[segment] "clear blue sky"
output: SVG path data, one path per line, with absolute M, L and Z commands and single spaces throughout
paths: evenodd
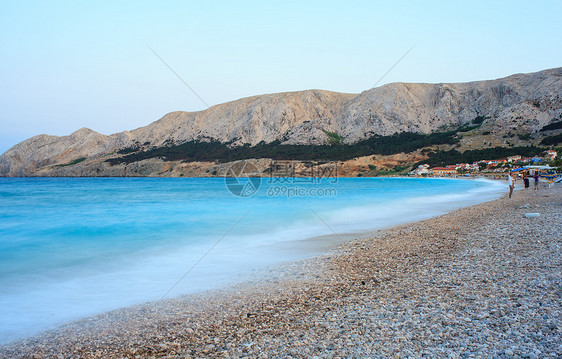
M 562 1 L 325 1 L 15 1 L 0 1 L 0 154 L 22 140 L 38 134 L 66 135 L 81 127 L 89 127 L 105 135 L 146 125 L 175 110 L 195 111 L 206 108 L 149 50 L 147 43 L 210 105 L 258 94 L 318 88 L 335 91 L 357 93 L 370 88 L 411 46 L 416 46 L 384 79 L 379 85 L 391 82 L 459 82 L 497 78 L 516 73 L 532 72 L 562 66 Z

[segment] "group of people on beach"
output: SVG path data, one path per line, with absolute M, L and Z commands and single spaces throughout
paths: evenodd
M 513 172 L 512 172 L 508 174 L 508 179 L 507 177 L 509 188 L 509 198 L 511 198 L 513 192 L 516 179 L 516 177 Z M 540 188 L 538 187 L 539 181 L 539 174 L 536 170 L 533 176 L 534 180 L 534 190 L 538 190 Z M 529 176 L 528 176 L 524 173 L 523 172 L 521 176 L 524 182 L 524 188 L 529 188 L 529 182 L 530 184 Z

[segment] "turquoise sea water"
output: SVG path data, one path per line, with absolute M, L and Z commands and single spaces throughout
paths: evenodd
M 450 210 L 494 198 L 506 187 L 501 183 L 478 180 L 373 178 L 303 179 L 262 179 L 258 190 L 253 196 L 243 197 L 232 195 L 221 178 L 0 178 L 0 344 L 79 318 L 125 306 L 227 285 L 246 273 L 266 266 L 317 254 L 326 248 L 316 244 L 314 237 L 337 234 L 362 233 L 379 228 L 438 215 Z M 177 284 L 194 264 L 194 269 Z

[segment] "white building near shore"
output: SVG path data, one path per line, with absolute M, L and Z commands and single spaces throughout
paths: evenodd
M 411 174 L 415 175 L 419 175 L 428 174 L 431 172 L 428 164 L 421 164 L 423 165 L 419 165 L 416 169 L 411 172 Z

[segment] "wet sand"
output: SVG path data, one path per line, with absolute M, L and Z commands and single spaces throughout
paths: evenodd
M 370 238 L 347 241 L 325 255 L 285 265 L 260 274 L 255 280 L 226 289 L 121 309 L 69 324 L 35 337 L 0 347 L 1 358 L 192 358 L 220 357 L 225 358 L 324 358 L 437 357 L 441 358 L 498 357 L 558 358 L 562 356 L 561 327 L 561 306 L 562 184 L 549 189 L 516 191 L 512 199 L 503 196 L 497 200 L 462 209 L 434 218 L 374 232 Z M 538 218 L 524 218 L 528 212 L 540 213 Z

